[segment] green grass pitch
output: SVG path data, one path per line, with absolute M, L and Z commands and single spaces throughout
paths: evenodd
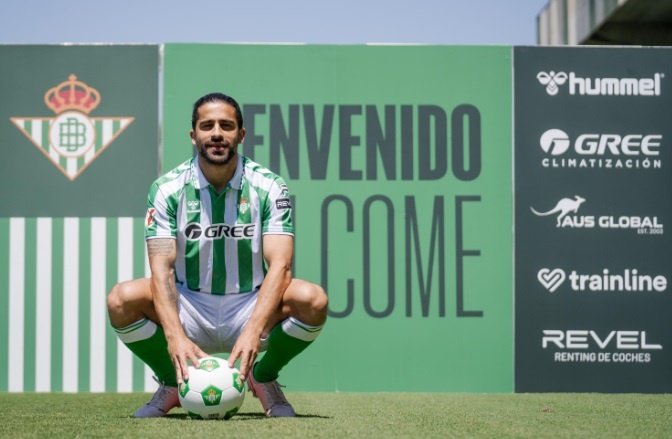
M 462 394 L 440 393 L 319 393 L 287 392 L 299 416 L 294 419 L 268 419 L 263 417 L 259 403 L 249 392 L 239 414 L 228 421 L 202 421 L 189 419 L 181 409 L 174 409 L 166 418 L 138 420 L 129 415 L 152 395 L 142 393 L 116 394 L 0 393 L 0 438 L 64 438 L 87 437 L 114 438 L 251 438 L 385 438 L 452 438 L 667 438 L 672 437 L 672 395 L 612 394 Z

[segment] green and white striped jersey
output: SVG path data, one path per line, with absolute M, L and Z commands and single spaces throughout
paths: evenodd
M 177 242 L 176 281 L 185 285 L 191 290 L 214 294 L 246 293 L 257 289 L 263 281 L 266 271 L 263 255 L 262 238 L 263 234 L 294 234 L 291 216 L 291 203 L 284 180 L 264 167 L 239 154 L 235 173 L 224 191 L 218 195 L 205 178 L 195 157 L 184 162 L 155 181 L 150 188 L 147 205 L 146 230 L 146 239 L 161 238 L 175 238 Z

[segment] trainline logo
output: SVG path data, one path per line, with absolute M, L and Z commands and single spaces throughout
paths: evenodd
M 665 73 L 656 73 L 651 77 L 636 78 L 630 77 L 583 77 L 577 76 L 575 72 L 566 73 L 562 71 L 556 72 L 552 70 L 548 72 L 544 71 L 539 71 L 536 77 L 539 83 L 544 86 L 548 95 L 553 96 L 557 95 L 561 86 L 567 83 L 569 95 L 594 96 L 661 96 L 662 80 L 665 76 Z
M 568 287 L 574 292 L 663 292 L 667 290 L 668 280 L 664 275 L 657 275 L 641 274 L 637 268 L 627 268 L 620 272 L 611 272 L 607 267 L 596 273 L 580 273 L 573 269 L 568 275 L 562 268 L 541 268 L 537 274 L 537 279 L 542 286 L 552 294 L 568 280 Z

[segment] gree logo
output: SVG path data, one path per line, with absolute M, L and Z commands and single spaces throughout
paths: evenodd
M 184 235 L 186 239 L 192 241 L 201 239 L 216 240 L 224 238 L 227 239 L 234 239 L 238 240 L 243 239 L 250 239 L 254 237 L 255 228 L 255 224 L 246 224 L 230 225 L 222 223 L 218 224 L 214 224 L 204 227 L 198 223 L 188 223 L 184 230 Z
M 555 156 L 564 154 L 570 147 L 571 143 L 568 134 L 559 129 L 549 129 L 543 133 L 540 139 L 540 146 L 544 152 Z

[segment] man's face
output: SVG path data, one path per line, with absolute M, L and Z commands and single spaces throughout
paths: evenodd
M 227 103 L 219 101 L 202 104 L 198 109 L 198 119 L 194 129 L 190 131 L 192 142 L 197 149 L 200 156 L 207 162 L 214 165 L 224 165 L 229 163 L 236 157 L 238 144 L 242 142 L 245 134 L 245 129 L 238 127 L 235 108 Z

